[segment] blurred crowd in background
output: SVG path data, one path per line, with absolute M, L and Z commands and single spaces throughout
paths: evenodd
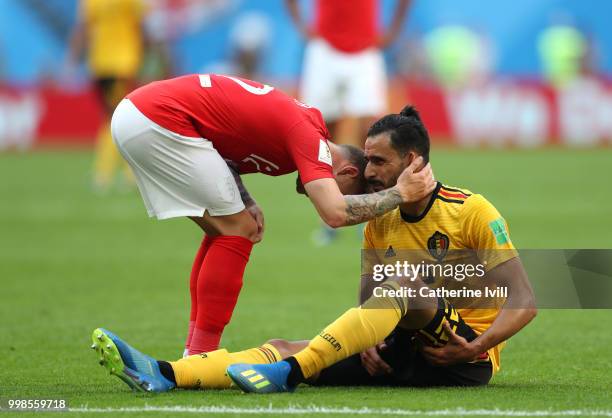
M 606 18 L 612 10 L 612 6 L 604 0 L 589 2 L 575 2 L 568 0 L 527 0 L 488 2 L 477 0 L 454 2 L 447 0 L 420 1 L 413 0 L 398 41 L 387 50 L 386 57 L 391 73 L 438 79 L 446 83 L 465 81 L 473 72 L 480 77 L 492 74 L 514 75 L 533 78 L 543 75 L 556 78 L 570 76 L 578 59 L 588 71 L 612 71 L 612 58 L 607 53 L 612 46 L 612 29 L 607 26 Z M 153 43 L 167 47 L 173 71 L 177 73 L 210 72 L 234 72 L 241 53 L 247 50 L 256 54 L 257 59 L 248 70 L 256 76 L 290 81 L 299 75 L 303 39 L 292 23 L 283 0 L 141 0 L 148 12 L 143 17 L 145 36 Z M 0 77 L 4 82 L 28 84 L 47 79 L 62 79 L 63 59 L 67 50 L 72 29 L 78 17 L 78 0 L 2 0 L 2 14 L 0 18 Z M 380 27 L 391 21 L 396 0 L 381 0 Z M 311 16 L 315 0 L 301 0 L 300 5 L 306 16 Z M 149 61 L 143 70 L 144 74 L 157 76 L 154 59 L 148 55 Z M 111 7 L 116 0 L 108 0 Z
M 386 89 L 385 105 L 374 113 L 396 111 L 410 101 L 420 109 L 435 141 L 456 145 L 474 146 L 605 145 L 612 141 L 612 85 L 608 79 L 612 71 L 612 27 L 608 24 L 612 3 L 605 0 L 582 2 L 567 0 L 470 0 L 455 2 L 448 0 L 378 0 L 375 19 L 380 39 L 372 47 L 383 52 Z M 106 32 L 107 42 L 116 45 L 113 53 L 100 53 L 98 60 L 80 31 L 87 31 L 88 0 L 0 0 L 0 149 L 28 149 L 33 145 L 92 144 L 117 98 L 136 85 L 181 74 L 214 72 L 237 75 L 275 85 L 305 99 L 300 82 L 306 83 L 308 42 L 322 35 L 313 30 L 317 4 L 327 0 L 99 0 L 103 7 L 116 12 L 131 6 L 140 31 L 128 57 L 120 53 L 129 49 L 119 26 L 111 24 L 95 29 Z M 334 135 L 340 142 L 359 143 L 364 133 L 359 122 L 342 122 Z M 129 83 L 106 91 L 106 108 L 97 98 L 102 79 L 119 77 Z M 322 110 L 330 124 L 351 113 L 344 108 L 342 115 L 331 115 Z M 105 66 L 113 67 L 113 63 L 123 67 L 106 77 Z M 299 21 L 290 3 L 296 4 Z M 345 94 L 340 86 L 334 95 Z

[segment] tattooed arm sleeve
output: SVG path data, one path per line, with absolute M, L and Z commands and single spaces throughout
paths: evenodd
M 345 196 L 346 208 L 346 225 L 352 225 L 361 223 L 383 214 L 395 208 L 402 203 L 402 199 L 398 190 L 394 187 L 380 192 L 370 194 Z

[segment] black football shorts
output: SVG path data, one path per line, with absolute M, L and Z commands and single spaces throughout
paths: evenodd
M 444 299 L 440 297 L 438 313 L 426 327 L 418 331 L 409 331 L 398 327 L 386 339 L 387 348 L 381 352 L 381 356 L 393 369 L 393 374 L 378 376 L 371 376 L 362 364 L 358 353 L 323 370 L 318 377 L 312 384 L 318 386 L 397 386 L 420 387 L 443 386 L 473 386 L 486 385 L 492 377 L 492 364 L 487 357 L 475 362 L 458 364 L 446 367 L 437 367 L 428 363 L 419 350 L 419 346 L 423 344 L 438 346 L 445 345 L 447 336 L 442 332 L 442 323 L 446 320 L 457 335 L 461 336 L 470 342 L 477 337 L 476 332 L 466 324 L 455 309 Z

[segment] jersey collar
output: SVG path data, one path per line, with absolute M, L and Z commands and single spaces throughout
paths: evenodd
M 408 223 L 414 223 L 418 222 L 424 218 L 427 214 L 431 208 L 436 198 L 440 188 L 443 184 L 441 182 L 437 182 L 437 184 L 424 211 L 418 216 L 414 216 L 403 213 L 400 208 L 400 213 L 402 220 Z

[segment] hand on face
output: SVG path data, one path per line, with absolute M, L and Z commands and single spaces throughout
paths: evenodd
M 396 186 L 402 198 L 405 203 L 416 202 L 426 197 L 433 192 L 437 184 L 434 177 L 433 172 L 429 163 L 424 168 L 420 169 L 423 163 L 423 158 L 418 155 L 402 173 L 398 178 Z

